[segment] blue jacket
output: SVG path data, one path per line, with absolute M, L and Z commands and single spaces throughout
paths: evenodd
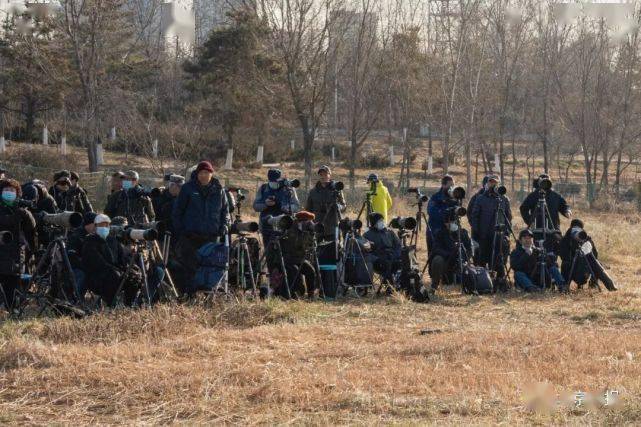
M 224 228 L 229 222 L 229 211 L 227 197 L 223 188 L 219 181 L 215 178 L 206 186 L 202 186 L 194 176 L 188 183 L 184 184 L 174 203 L 172 213 L 172 224 L 176 234 L 192 233 L 210 237 L 220 237 L 224 232 Z
M 431 197 L 428 203 L 428 217 L 429 215 L 428 223 L 432 236 L 436 236 L 439 230 L 441 230 L 444 226 L 444 221 L 445 213 L 447 209 L 456 205 L 455 200 L 451 198 L 448 194 L 441 189 Z
M 468 211 L 469 220 L 472 230 L 472 238 L 478 241 L 486 239 L 494 238 L 496 216 L 499 205 L 499 199 L 497 195 L 488 190 L 476 198 L 471 211 Z M 505 230 L 506 235 L 511 227 L 512 215 L 510 207 L 510 202 L 507 197 L 503 197 L 503 207 L 506 218 L 500 218 L 501 221 L 508 226 Z

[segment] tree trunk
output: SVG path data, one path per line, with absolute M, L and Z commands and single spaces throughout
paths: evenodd
M 356 138 L 352 135 L 351 139 L 350 156 L 349 170 L 350 190 L 353 191 L 355 190 L 355 173 L 357 157 L 357 149 Z

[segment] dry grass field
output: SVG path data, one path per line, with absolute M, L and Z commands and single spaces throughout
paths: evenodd
M 444 289 L 431 304 L 417 305 L 400 297 L 351 299 L 331 303 L 305 302 L 230 303 L 208 309 L 198 306 L 160 306 L 152 310 L 118 311 L 75 321 L 69 318 L 4 321 L 0 325 L 0 424 L 232 423 L 237 424 L 555 424 L 641 424 L 641 296 L 639 284 L 641 239 L 638 217 L 588 216 L 587 223 L 622 290 L 612 293 L 583 290 L 567 296 L 510 294 L 493 297 L 462 296 L 457 289 Z M 617 407 L 563 406 L 552 409 L 533 405 L 532 389 L 545 383 L 551 393 L 619 391 L 620 401 Z

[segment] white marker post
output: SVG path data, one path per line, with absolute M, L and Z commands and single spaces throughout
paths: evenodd
M 111 141 L 115 141 L 116 139 L 116 129 L 117 128 L 113 127 L 110 129 L 109 138 Z
M 102 142 L 98 141 L 96 145 L 96 162 L 98 166 L 100 166 L 104 164 L 104 156 Z
M 501 170 L 500 169 L 500 158 L 498 153 L 494 155 L 494 169 L 497 171 Z
M 334 163 L 335 161 L 335 148 L 333 145 L 331 148 L 331 162 Z
M 42 141 L 43 145 L 48 145 L 49 143 L 49 136 L 48 129 L 46 126 L 43 128 L 42 137 Z
M 394 166 L 395 162 L 394 153 L 394 147 L 390 145 L 389 150 L 390 162 L 390 166 Z
M 5 153 L 6 151 L 6 141 L 4 137 L 5 136 L 0 136 L 0 153 Z
M 262 146 L 258 146 L 256 158 L 256 162 L 261 165 L 263 164 L 264 158 L 264 146 L 260 145 Z
M 152 154 L 153 158 L 157 158 L 158 156 L 158 139 L 154 139 L 152 143 Z
M 227 150 L 226 161 L 224 167 L 225 170 L 230 170 L 232 169 L 233 159 L 233 154 L 234 150 L 233 149 L 229 149 Z
M 61 138 L 60 147 L 60 154 L 63 155 L 67 155 L 67 147 L 66 136 L 62 136 Z
M 291 150 L 294 150 L 295 148 L 295 140 L 292 139 L 290 142 L 290 146 Z
M 428 158 L 428 162 L 427 169 L 428 174 L 432 174 L 433 172 L 433 156 L 429 156 Z

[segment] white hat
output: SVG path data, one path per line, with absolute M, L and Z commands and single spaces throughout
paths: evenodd
M 111 218 L 110 220 L 109 216 L 103 214 L 99 214 L 95 217 L 94 222 L 94 224 L 105 223 L 105 222 L 110 223 L 111 223 Z

